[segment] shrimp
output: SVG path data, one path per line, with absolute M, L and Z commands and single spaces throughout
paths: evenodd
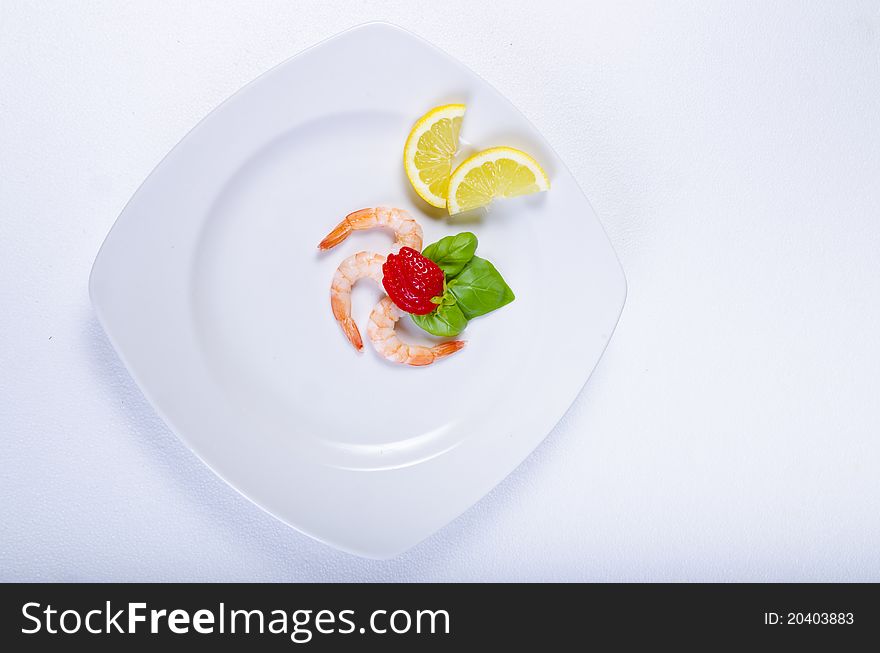
M 320 250 L 330 249 L 341 243 L 355 230 L 364 230 L 379 227 L 386 227 L 392 229 L 395 234 L 395 242 L 392 250 L 394 254 L 401 248 L 406 246 L 418 251 L 422 250 L 423 234 L 421 226 L 410 215 L 407 211 L 397 208 L 377 207 L 362 209 L 349 214 L 324 238 L 318 246 Z
M 450 355 L 465 347 L 465 341 L 459 340 L 447 341 L 431 347 L 407 344 L 401 341 L 396 334 L 394 328 L 401 316 L 401 312 L 387 295 L 376 306 L 371 313 L 368 326 L 368 335 L 375 348 L 383 357 L 392 362 L 403 363 L 413 366 L 421 366 L 428 365 L 439 359 Z
M 418 251 L 422 249 L 423 235 L 421 226 L 405 210 L 386 207 L 364 208 L 350 213 L 324 238 L 318 246 L 320 250 L 326 250 L 334 247 L 344 241 L 353 231 L 384 227 L 392 229 L 395 234 L 395 242 L 391 249 L 392 253 L 398 252 L 405 245 Z M 333 313 L 351 344 L 359 351 L 363 349 L 363 342 L 359 331 L 351 316 L 351 291 L 354 284 L 360 279 L 369 277 L 381 285 L 383 277 L 382 266 L 387 258 L 383 255 L 366 252 L 359 252 L 345 260 L 337 269 L 331 284 L 331 305 Z
M 360 252 L 345 259 L 337 269 L 332 280 L 330 293 L 333 315 L 339 323 L 351 344 L 360 352 L 363 348 L 363 342 L 359 330 L 351 316 L 351 293 L 353 285 L 362 278 L 371 278 L 381 285 L 383 277 L 382 266 L 386 259 L 385 255 L 367 252 Z

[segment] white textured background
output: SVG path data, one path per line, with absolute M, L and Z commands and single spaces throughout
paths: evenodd
M 0 1 L 0 580 L 551 580 L 770 579 L 880 580 L 880 2 L 590 2 L 507 3 L 451 2 L 46 3 Z M 627 271 L 630 295 L 617 332 L 587 388 L 543 446 L 491 494 L 447 528 L 398 559 L 376 563 L 333 551 L 280 524 L 218 481 L 162 424 L 134 386 L 97 325 L 87 297 L 87 275 L 100 243 L 129 197 L 166 152 L 206 113 L 249 80 L 304 48 L 356 23 L 386 19 L 414 31 L 460 59 L 511 99 L 549 139 L 590 197 Z

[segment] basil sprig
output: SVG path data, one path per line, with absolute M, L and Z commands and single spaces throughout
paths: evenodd
M 448 280 L 459 274 L 467 263 L 474 257 L 478 242 L 476 236 L 470 232 L 463 232 L 453 236 L 448 236 L 435 243 L 428 245 L 421 254 L 436 263 L 444 272 Z
M 411 317 L 415 324 L 427 332 L 437 336 L 448 337 L 456 336 L 467 327 L 468 320 L 457 305 L 454 303 L 450 305 L 442 304 L 430 313 L 422 315 L 412 314 Z
M 424 248 L 423 255 L 436 263 L 443 271 L 445 275 L 443 296 L 431 299 L 439 306 L 433 311 L 425 315 L 411 315 L 415 324 L 429 333 L 443 337 L 453 337 L 463 331 L 470 319 L 487 314 L 513 301 L 516 296 L 490 261 L 476 256 L 477 238 L 473 233 L 464 232 L 446 237 Z
M 452 294 L 465 317 L 469 320 L 495 310 L 515 300 L 515 295 L 492 263 L 485 259 L 473 256 L 458 275 L 448 282 L 448 290 Z

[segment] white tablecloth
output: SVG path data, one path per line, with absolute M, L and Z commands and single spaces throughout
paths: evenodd
M 845 580 L 880 580 L 880 8 L 877 2 L 755 2 L 571 3 L 398 2 L 48 3 L 4 1 L 0 9 L 0 580 Z M 414 31 L 460 59 L 511 99 L 544 133 L 589 195 L 628 273 L 629 296 L 618 330 L 593 377 L 561 424 L 517 471 L 458 520 L 398 559 L 381 562 L 359 559 L 316 543 L 264 514 L 214 476 L 165 427 L 131 381 L 97 324 L 86 293 L 88 272 L 99 245 L 128 198 L 167 151 L 208 111 L 259 73 L 325 37 L 373 18 L 388 20 Z

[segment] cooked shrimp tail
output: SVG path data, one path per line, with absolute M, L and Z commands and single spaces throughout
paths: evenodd
M 352 228 L 347 218 L 341 222 L 319 243 L 318 248 L 321 250 L 327 250 L 332 248 L 339 244 L 348 238 L 352 231 Z
M 431 348 L 431 349 L 434 354 L 434 361 L 453 354 L 465 347 L 467 341 L 461 340 L 453 340 L 451 341 L 443 342 Z
M 338 321 L 346 337 L 358 351 L 363 351 L 363 341 L 358 328 L 354 321 L 351 317 L 337 315 L 334 305 L 334 314 Z

